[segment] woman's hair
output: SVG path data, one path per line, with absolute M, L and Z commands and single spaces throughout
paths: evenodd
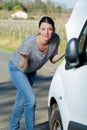
M 44 17 L 43 16 L 39 22 L 39 29 L 40 27 L 42 22 L 48 23 L 51 24 L 55 32 L 55 27 L 54 22 L 51 17 L 45 16 Z

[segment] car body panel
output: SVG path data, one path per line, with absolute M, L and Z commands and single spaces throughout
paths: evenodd
M 68 124 L 69 121 L 73 121 L 78 122 L 85 125 L 86 123 L 87 125 L 87 103 L 85 102 L 87 97 L 87 65 L 83 67 L 76 69 L 71 69 L 67 71 L 63 69 L 62 69 L 65 65 L 65 61 L 63 61 L 59 67 L 58 67 L 54 76 L 50 87 L 49 94 L 48 106 L 50 106 L 50 101 L 52 97 L 53 99 L 53 96 L 56 100 L 60 110 L 60 114 L 61 113 L 63 114 L 61 115 L 64 128 L 64 130 L 67 130 Z M 82 80 L 80 83 L 79 79 L 83 79 L 83 74 L 84 72 L 84 80 Z M 69 80 L 66 79 L 69 78 Z M 59 82 L 58 83 L 58 84 L 55 83 Z M 62 80 L 63 78 L 63 82 Z
M 48 98 L 48 107 L 51 108 L 51 100 L 54 98 L 59 108 L 60 113 L 62 121 L 63 126 L 63 130 L 69 130 L 68 127 L 70 122 L 74 122 L 78 124 L 81 124 L 85 126 L 84 129 L 85 130 L 87 129 L 87 105 L 86 101 L 87 97 L 87 62 L 85 65 L 81 65 L 77 67 L 73 67 L 72 69 L 68 69 L 68 70 L 65 68 L 66 64 L 66 59 L 64 59 L 57 68 L 57 69 L 54 75 L 50 86 Z M 84 37 L 83 29 L 85 25 L 86 27 L 86 38 L 87 36 L 87 9 L 86 4 L 87 6 L 87 1 L 85 0 L 79 0 L 75 6 L 75 7 L 72 13 L 71 17 L 66 25 L 67 39 L 68 37 L 67 41 L 74 37 L 78 38 L 80 40 L 79 36 L 83 34 Z M 78 8 L 81 8 L 80 12 L 79 12 Z M 86 52 L 87 54 L 87 50 L 86 48 Z M 77 25 L 76 26 L 76 27 L 73 26 Z M 78 130 L 80 130 L 79 127 Z M 86 43 L 82 44 L 83 45 Z M 70 130 L 72 130 L 71 128 Z
M 67 39 L 69 40 L 74 37 L 78 38 L 78 37 L 80 34 L 82 28 L 86 19 L 87 19 L 87 12 L 86 14 L 87 10 L 87 0 L 78 0 L 70 17 L 68 21 L 65 26 L 66 27 Z

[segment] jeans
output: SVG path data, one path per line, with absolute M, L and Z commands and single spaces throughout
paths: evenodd
M 8 68 L 9 73 L 12 81 L 16 87 L 18 91 L 17 90 L 16 99 L 14 106 L 12 114 L 12 116 L 10 124 L 10 130 L 19 130 L 20 126 L 20 121 L 23 113 L 24 111 L 25 124 L 26 130 L 35 130 L 35 112 L 36 98 L 33 90 L 32 87 L 34 80 L 35 80 L 36 72 L 28 73 L 24 73 L 19 70 L 12 62 L 13 61 L 9 61 Z

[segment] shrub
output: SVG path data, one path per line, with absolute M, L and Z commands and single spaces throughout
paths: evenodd
M 15 5 L 13 8 L 13 11 L 22 10 L 24 9 L 19 5 Z

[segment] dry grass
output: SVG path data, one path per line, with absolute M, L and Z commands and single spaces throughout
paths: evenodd
M 12 50 L 12 51 L 19 47 L 25 37 L 28 37 L 26 36 L 39 32 L 37 31 L 38 27 L 38 20 L 43 16 L 37 16 L 37 20 L 0 20 L 0 48 L 3 48 L 7 50 Z M 67 21 L 70 15 L 70 13 L 63 13 L 65 14 L 57 15 L 47 15 L 50 16 L 54 19 L 56 28 L 56 32 L 60 35 L 61 40 L 60 51 L 65 48 L 66 40 L 65 24 Z

